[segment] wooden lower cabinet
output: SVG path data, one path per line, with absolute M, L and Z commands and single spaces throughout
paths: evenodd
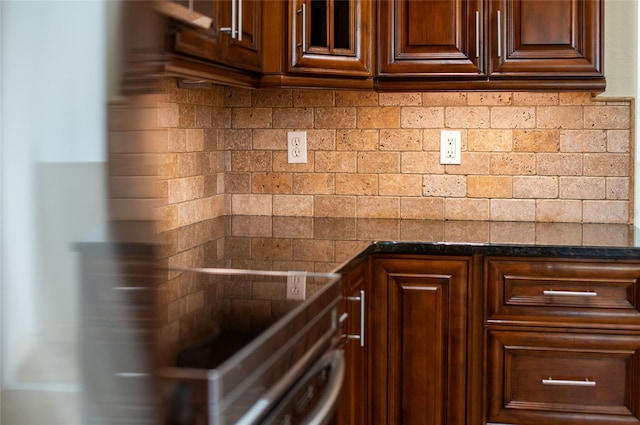
M 373 257 L 370 295 L 369 346 L 370 381 L 370 424 L 461 425 L 467 423 L 467 408 L 468 290 L 472 259 L 464 257 L 395 256 Z

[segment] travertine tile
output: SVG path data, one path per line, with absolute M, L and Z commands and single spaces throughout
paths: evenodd
M 378 194 L 382 196 L 420 196 L 422 193 L 422 176 L 418 175 L 388 174 L 384 174 L 379 177 L 379 184 Z
M 400 152 L 361 152 L 358 154 L 357 165 L 357 169 L 358 173 L 396 173 L 400 172 L 400 162 L 401 156 Z
M 334 257 L 335 249 L 333 241 L 327 240 L 301 239 L 292 239 L 293 259 L 297 260 L 320 261 L 333 261 Z
M 231 171 L 263 171 L 267 172 L 271 170 L 272 160 L 271 151 L 233 151 L 231 154 Z
M 228 87 L 224 89 L 223 102 L 224 107 L 251 107 L 251 96 L 252 90 L 248 89 L 232 87 Z
M 307 130 L 307 146 L 309 151 L 316 150 L 336 150 L 336 131 L 333 129 L 317 129 L 313 130 Z
M 561 92 L 558 94 L 559 98 L 559 105 L 590 105 L 595 101 L 591 93 L 585 92 Z
M 532 175 L 536 173 L 536 155 L 532 153 L 497 153 L 490 156 L 490 172 L 494 175 Z
M 356 199 L 356 208 L 358 217 L 367 218 L 400 218 L 400 200 L 396 197 L 382 197 L 358 196 Z
M 357 159 L 356 152 L 323 151 L 315 152 L 315 172 L 357 172 Z
M 552 154 L 542 153 L 537 155 L 537 174 L 540 175 L 555 176 L 570 175 L 577 176 L 582 175 L 583 163 L 583 156 L 579 154 Z
M 378 195 L 378 174 L 342 173 L 338 173 L 336 176 L 336 194 L 341 195 Z
M 314 127 L 314 112 L 313 108 L 308 107 L 304 108 L 273 108 L 273 119 L 272 128 L 284 128 L 294 130 L 306 129 Z
M 375 150 L 378 148 L 379 136 L 380 132 L 375 129 L 368 129 L 346 130 L 341 129 L 337 130 L 336 143 L 336 150 L 358 150 L 360 151 L 365 150 Z
M 516 92 L 513 96 L 513 104 L 517 106 L 550 106 L 559 104 L 559 97 L 558 93 L 547 93 L 525 92 Z
M 278 216 L 313 216 L 313 195 L 274 195 L 273 200 L 273 214 Z
M 584 154 L 584 169 L 583 174 L 586 176 L 606 176 L 610 177 L 614 176 L 618 177 L 630 175 L 630 170 L 629 155 L 623 154 Z
M 561 200 L 544 199 L 536 201 L 536 221 L 543 222 L 582 222 L 582 201 L 578 200 Z
M 422 97 L 420 93 L 408 92 L 384 92 L 379 94 L 379 104 L 382 106 L 418 106 L 422 104 Z
M 558 177 L 554 176 L 513 176 L 513 198 L 519 198 L 532 199 L 557 198 L 559 195 L 559 188 Z
M 332 195 L 328 196 L 324 195 L 318 195 L 314 197 L 314 217 L 356 217 L 356 196 L 348 196 Z
M 535 128 L 536 122 L 535 107 L 492 107 L 490 110 L 492 128 L 505 128 L 509 129 L 526 128 Z
M 559 107 L 537 107 L 536 110 L 537 123 L 536 127 L 540 128 L 579 129 L 583 129 L 583 108 L 578 106 L 561 106 Z
M 313 219 L 314 223 L 313 237 L 317 239 L 342 240 L 346 240 L 355 239 L 356 233 L 356 217 L 321 217 Z
M 440 155 L 439 152 L 402 152 L 401 157 L 401 173 L 436 174 L 440 174 L 444 173 L 444 166 L 439 163 L 440 159 Z
M 221 131 L 220 135 L 224 148 L 228 150 L 248 150 L 252 148 L 252 129 L 233 130 L 229 129 Z
M 621 200 L 630 200 L 630 181 L 628 177 L 606 177 L 606 199 Z
M 487 152 L 462 152 L 461 153 L 461 164 L 457 165 L 445 165 L 446 174 L 460 174 L 467 175 L 478 174 L 482 175 L 486 174 L 490 174 L 490 166 L 491 154 Z
M 631 151 L 631 137 L 630 130 L 607 130 L 607 151 L 610 152 L 623 153 L 627 153 Z
M 455 198 L 446 198 L 444 207 L 446 220 L 489 220 L 490 216 L 489 212 L 489 199 Z
M 489 239 L 490 233 L 490 226 L 488 222 L 470 221 L 447 221 L 444 226 L 444 239 L 449 242 L 462 242 L 466 241 L 471 242 L 485 242 Z
M 287 131 L 283 129 L 255 129 L 252 133 L 252 148 L 258 150 L 285 150 L 287 147 Z
M 337 90 L 335 93 L 335 102 L 336 106 L 378 106 L 378 93 L 374 91 L 354 90 Z
M 292 192 L 292 175 L 289 173 L 281 173 L 266 172 L 262 173 L 252 173 L 252 181 L 251 188 L 252 193 L 291 194 Z
M 272 128 L 272 108 L 232 108 L 232 127 L 237 129 L 242 128 L 252 129 L 259 128 Z
M 601 130 L 560 130 L 560 150 L 563 152 L 605 152 L 607 149 L 607 135 L 605 131 Z
M 224 193 L 251 193 L 251 173 L 247 172 L 226 172 L 224 180 Z
M 323 107 L 334 106 L 334 90 L 312 89 L 293 89 L 293 101 L 295 107 Z
M 454 93 L 444 92 L 426 92 L 422 94 L 422 104 L 425 106 L 463 106 L 467 104 L 467 100 L 468 94 L 463 92 Z
M 471 176 L 467 176 L 467 197 L 474 198 L 512 198 L 512 176 Z
M 534 129 L 528 130 L 519 130 L 517 129 L 513 131 L 513 150 L 519 152 L 558 152 L 560 149 L 560 131 L 555 129 L 545 130 L 538 130 Z
M 460 175 L 428 175 L 423 177 L 423 196 L 432 197 L 466 197 L 466 176 Z
M 609 200 L 605 201 L 584 201 L 583 221 L 586 223 L 625 223 L 629 222 L 630 216 L 629 206 L 628 202 L 622 201 L 613 201 Z
M 252 92 L 252 106 L 255 107 L 271 108 L 292 107 L 293 105 L 292 89 L 262 89 L 260 90 L 256 90 Z
M 335 174 L 331 173 L 295 173 L 292 177 L 292 192 L 295 194 L 331 194 L 335 192 Z
M 582 240 L 582 223 L 536 223 L 536 234 L 537 238 L 536 243 L 541 244 L 553 245 L 572 244 L 580 245 Z
M 400 125 L 400 108 L 393 106 L 387 106 L 383 107 L 358 107 L 356 111 L 357 117 L 357 128 L 372 128 L 376 129 L 383 128 L 398 128 Z
M 625 106 L 586 106 L 584 109 L 584 128 L 603 129 L 629 129 L 630 119 L 629 108 Z
M 513 101 L 513 93 L 507 92 L 471 92 L 467 94 L 467 104 L 470 106 L 487 105 L 491 105 L 493 106 L 498 105 L 512 105 Z
M 513 148 L 513 130 L 509 129 L 469 129 L 467 133 L 467 150 L 472 151 L 501 152 L 510 152 Z
M 440 220 L 444 219 L 444 198 L 407 197 L 401 197 L 400 212 L 400 218 L 404 219 L 435 220 Z
M 266 194 L 233 194 L 231 198 L 232 206 L 232 213 L 238 215 L 272 215 L 273 210 L 272 205 L 272 195 Z
M 531 244 L 535 242 L 535 224 L 530 222 L 499 222 L 494 223 L 490 223 L 490 239 L 491 243 L 506 243 L 511 244 L 515 243 L 524 244 Z
M 351 128 L 356 128 L 356 107 L 335 107 L 331 108 L 315 108 L 315 128 L 342 128 L 346 129 Z
M 449 128 L 490 128 L 490 107 L 478 106 L 476 107 L 445 107 L 445 126 Z
M 418 129 L 380 129 L 380 141 L 379 146 L 380 150 L 391 150 L 404 152 L 409 151 L 422 151 L 422 138 L 423 132 Z
M 535 221 L 536 204 L 534 200 L 510 199 L 490 199 L 490 220 L 497 221 L 524 221 L 531 222 Z
M 314 238 L 314 220 L 310 217 L 293 217 L 289 219 L 281 216 L 275 216 L 272 221 L 273 231 L 273 236 L 280 238 Z
M 444 107 L 402 107 L 400 110 L 400 127 L 405 128 L 440 128 L 444 127 Z
M 605 177 L 580 177 L 562 176 L 559 178 L 560 198 L 563 199 L 605 199 Z

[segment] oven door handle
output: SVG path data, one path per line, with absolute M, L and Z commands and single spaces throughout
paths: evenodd
M 341 349 L 336 349 L 328 353 L 325 361 L 318 364 L 319 368 L 328 363 L 331 363 L 331 371 L 328 382 L 325 388 L 325 392 L 320 400 L 316 404 L 316 406 L 305 421 L 306 425 L 324 425 L 329 423 L 336 408 L 344 379 L 345 369 L 344 351 Z

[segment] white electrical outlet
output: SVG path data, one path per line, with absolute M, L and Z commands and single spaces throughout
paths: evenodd
M 461 131 L 455 131 L 441 130 L 441 137 L 440 162 L 442 164 L 461 164 Z
M 286 297 L 287 299 L 304 300 L 306 296 L 306 274 L 303 272 L 291 272 L 287 277 L 287 290 Z
M 307 163 L 307 146 L 306 131 L 299 131 L 295 132 L 288 132 L 287 141 L 288 159 L 288 163 Z

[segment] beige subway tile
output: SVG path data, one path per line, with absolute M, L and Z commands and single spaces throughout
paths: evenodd
M 578 129 L 583 129 L 583 108 L 579 106 L 561 106 L 559 107 L 536 107 L 537 124 L 536 127 L 541 128 Z
M 272 128 L 272 108 L 232 108 L 232 128 L 240 129 L 243 128 L 251 129 L 260 128 Z
M 340 173 L 336 175 L 336 194 L 341 195 L 378 195 L 378 174 L 346 173 Z
M 396 197 L 383 197 L 361 196 L 356 197 L 356 209 L 358 218 L 392 218 L 396 219 L 400 217 L 400 200 Z
M 247 150 L 252 148 L 252 129 L 233 130 L 229 129 L 227 130 L 222 130 L 220 134 L 222 140 L 222 144 L 226 150 Z
M 423 196 L 430 197 L 465 197 L 467 190 L 466 176 L 460 175 L 428 175 L 423 177 Z
M 272 195 L 268 194 L 233 194 L 231 198 L 232 208 L 231 207 L 232 214 L 241 215 L 272 215 L 273 208 L 272 207 Z
M 559 195 L 559 185 L 557 176 L 513 176 L 513 197 L 516 198 L 530 199 L 543 198 L 557 198 Z
M 186 152 L 187 148 L 187 129 L 173 129 L 167 131 L 168 143 L 167 152 Z
M 374 91 L 356 90 L 337 90 L 335 93 L 335 102 L 336 106 L 378 106 L 378 93 Z
M 441 134 L 442 129 L 423 129 L 423 150 L 428 151 L 440 152 Z M 461 130 L 461 137 L 464 141 L 466 138 L 466 131 Z
M 308 107 L 304 108 L 273 108 L 273 128 L 285 128 L 294 130 L 305 129 L 314 127 L 314 113 L 313 108 Z
M 583 156 L 580 154 L 546 153 L 537 154 L 537 174 L 540 175 L 553 176 L 572 175 L 577 176 L 582 175 L 583 165 Z
M 333 129 L 317 129 L 315 130 L 307 130 L 307 145 L 309 150 L 336 150 L 336 131 Z
M 318 151 L 314 153 L 315 159 L 315 172 L 350 172 L 355 173 L 357 170 L 357 159 L 356 152 L 332 151 Z
M 252 144 L 252 148 L 258 150 L 282 150 L 287 148 L 287 131 L 283 129 L 277 129 L 257 129 L 253 130 Z
M 497 153 L 495 154 L 490 154 L 490 168 L 491 174 L 498 175 L 531 175 L 536 173 L 536 155 L 532 153 Z
M 405 219 L 428 220 L 440 220 L 444 219 L 444 198 L 405 197 L 401 197 L 400 202 L 400 218 Z
M 535 92 L 515 92 L 513 96 L 513 104 L 516 106 L 551 106 L 559 104 L 559 97 L 558 93 L 546 92 L 539 93 Z
M 313 196 L 309 195 L 274 195 L 273 200 L 273 214 L 277 216 L 313 216 Z
M 633 228 L 626 223 L 616 224 L 593 224 L 585 223 L 583 226 L 583 238 L 582 243 L 586 246 L 610 246 L 614 247 L 625 246 L 633 246 L 634 242 Z
M 350 240 L 355 239 L 356 233 L 356 217 L 319 217 L 313 219 L 313 237 L 316 239 L 343 240 Z
M 463 106 L 467 104 L 467 98 L 468 94 L 465 92 L 426 92 L 422 94 L 422 104 L 425 106 Z
M 588 92 L 559 92 L 559 101 L 560 105 L 589 105 L 593 103 L 594 99 L 592 94 Z
M 293 89 L 293 101 L 295 107 L 327 107 L 334 106 L 334 90 L 316 89 Z
M 512 198 L 512 176 L 471 176 L 467 176 L 467 197 L 474 198 Z
M 405 128 L 440 128 L 444 127 L 444 107 L 410 107 L 402 107 L 400 110 L 400 127 Z
M 332 173 L 294 173 L 292 179 L 292 190 L 294 194 L 332 194 L 335 190 L 335 175 Z
M 558 152 L 560 149 L 560 131 L 556 129 L 542 130 L 530 129 L 532 130 L 521 130 L 517 129 L 513 131 L 513 150 L 521 152 Z
M 293 239 L 292 243 L 293 253 L 293 259 L 297 260 L 318 261 L 334 261 L 335 247 L 333 241 L 327 240 L 301 239 Z
M 561 199 L 605 199 L 605 177 L 575 177 L 569 176 L 565 177 L 563 176 L 559 178 L 559 184 L 560 190 L 559 194 Z
M 225 128 L 230 128 L 232 120 L 232 110 L 229 108 L 213 107 L 211 110 L 211 127 L 220 129 Z
M 309 150 L 307 152 L 307 163 L 288 163 L 288 155 L 285 149 L 278 151 L 272 151 L 272 158 L 273 162 L 272 169 L 275 172 L 313 172 L 315 165 L 315 158 L 317 153 Z
M 379 195 L 384 196 L 422 196 L 422 176 L 415 174 L 408 175 L 402 174 L 380 174 L 378 183 L 379 187 Z
M 420 93 L 414 92 L 384 92 L 379 94 L 379 102 L 381 106 L 420 106 L 422 103 L 422 97 Z
M 535 107 L 513 107 L 492 107 L 490 110 L 492 128 L 505 128 L 509 129 L 526 128 L 536 128 Z
M 179 104 L 179 121 L 178 126 L 181 128 L 196 128 L 196 106 L 191 104 Z
M 396 173 L 400 172 L 400 162 L 401 156 L 400 152 L 358 152 L 357 168 L 358 173 Z
M 204 195 L 204 176 L 193 176 L 191 177 L 174 179 L 168 180 L 168 198 L 167 203 L 172 204 L 200 198 Z
M 336 150 L 351 150 L 355 151 L 370 150 L 377 150 L 378 146 L 380 132 L 375 129 L 358 129 L 356 130 L 342 129 L 337 130 L 336 145 Z
M 231 151 L 231 171 L 271 171 L 272 159 L 271 151 Z
M 391 150 L 404 152 L 409 151 L 422 151 L 422 131 L 417 129 L 380 129 L 380 144 L 379 146 L 380 150 Z
M 497 129 L 468 129 L 467 148 L 470 151 L 504 152 L 512 151 L 513 146 L 513 130 L 507 129 L 503 130 Z
M 202 129 L 205 128 L 210 128 L 212 125 L 212 109 L 208 106 L 200 105 L 196 105 L 195 110 L 195 126 Z
M 607 136 L 605 130 L 560 130 L 560 150 L 563 152 L 605 152 L 607 149 Z
M 586 176 L 606 176 L 610 177 L 614 176 L 619 177 L 630 176 L 630 160 L 629 155 L 625 154 L 584 154 L 584 169 L 583 174 Z
M 582 245 L 582 229 L 583 225 L 580 223 L 536 223 L 536 243 L 550 245 L 573 245 L 571 244 Z
M 445 165 L 446 174 L 458 174 L 471 175 L 478 174 L 482 175 L 486 174 L 490 174 L 490 164 L 491 154 L 487 152 L 462 152 L 461 153 L 461 164 L 457 165 Z
M 251 193 L 279 194 L 288 194 L 292 193 L 292 177 L 291 173 L 283 173 L 267 172 L 265 173 L 253 173 L 252 176 Z
M 176 103 L 166 103 L 162 102 L 158 104 L 158 126 L 164 128 L 174 128 L 179 126 L 179 105 Z
M 541 222 L 582 222 L 582 201 L 578 200 L 564 200 L 540 199 L 536 201 L 536 221 Z
M 243 88 L 230 87 L 226 87 L 224 91 L 223 99 L 225 107 L 251 107 L 251 100 L 252 90 Z
M 445 169 L 444 166 L 439 163 L 440 159 L 440 155 L 439 152 L 401 152 L 401 173 L 414 173 L 423 174 L 427 173 L 432 174 L 443 174 Z
M 315 128 L 330 128 L 339 129 L 356 128 L 356 107 L 333 107 L 331 108 L 315 108 Z
M 252 106 L 255 107 L 293 107 L 292 89 L 283 89 L 277 88 L 275 89 L 263 89 L 252 91 Z
M 346 196 L 332 195 L 328 196 L 322 195 L 318 195 L 314 197 L 314 217 L 356 217 L 356 196 Z
M 606 177 L 606 199 L 619 200 L 630 200 L 630 179 L 627 177 Z
M 446 198 L 444 207 L 446 220 L 489 220 L 489 199 L 450 198 Z
M 357 128 L 372 128 L 376 129 L 385 128 L 398 128 L 400 125 L 400 108 L 393 106 L 387 106 L 383 107 L 358 107 L 356 111 L 357 115 Z
M 601 129 L 630 129 L 630 112 L 628 107 L 624 106 L 584 106 L 584 128 Z
M 495 106 L 499 105 L 504 106 L 513 104 L 513 93 L 507 92 L 469 92 L 467 95 L 467 104 L 470 106 L 478 106 L 482 105 L 487 106 Z
M 490 128 L 490 108 L 485 106 L 461 107 L 454 107 L 445 107 L 445 126 L 449 128 Z
M 630 209 L 628 201 L 614 201 L 610 200 L 602 201 L 584 201 L 583 223 L 628 223 L 630 220 Z
M 511 199 L 490 199 L 490 220 L 499 221 L 526 221 L 531 222 L 535 221 L 536 204 L 535 200 Z
M 607 138 L 607 151 L 610 152 L 623 153 L 627 153 L 631 151 L 631 132 L 628 130 L 606 130 Z
M 186 134 L 187 138 L 187 151 L 190 152 L 202 151 L 204 147 L 204 131 L 201 129 L 188 129 Z

